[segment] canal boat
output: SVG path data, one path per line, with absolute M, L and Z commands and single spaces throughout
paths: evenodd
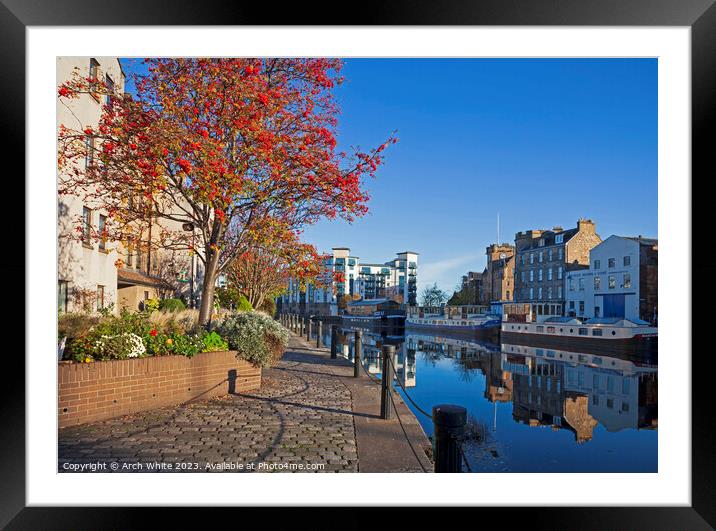
M 554 347 L 577 348 L 581 350 L 600 351 L 626 350 L 641 353 L 656 352 L 658 345 L 658 328 L 640 320 L 615 317 L 611 318 L 593 318 L 585 320 L 575 317 L 564 317 L 552 316 L 536 320 L 529 309 L 517 311 L 513 308 L 521 305 L 506 305 L 501 326 L 501 340 L 508 343 L 526 344 L 538 347 Z M 527 309 L 530 305 L 524 305 Z
M 490 312 L 487 306 L 443 306 L 441 307 L 409 307 L 408 309 L 405 323 L 406 327 L 425 330 L 448 330 L 452 332 L 476 334 L 481 335 L 496 335 L 499 331 L 501 323 L 501 317 Z

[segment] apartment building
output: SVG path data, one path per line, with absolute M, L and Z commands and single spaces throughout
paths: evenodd
M 514 277 L 515 247 L 509 244 L 492 244 L 486 248 L 487 265 L 482 276 L 482 293 L 481 300 L 483 304 L 512 301 L 514 294 Z
M 182 296 L 191 302 L 190 286 L 194 286 L 196 292 L 202 278 L 202 268 L 199 260 L 185 251 L 164 251 L 157 245 L 161 230 L 186 231 L 192 229 L 177 222 L 163 222 L 161 229 L 155 220 L 149 219 L 145 227 L 138 226 L 133 238 L 123 243 L 99 239 L 109 218 L 105 210 L 84 201 L 82 191 L 78 190 L 77 195 L 63 195 L 58 198 L 58 308 L 60 312 L 81 311 L 96 311 L 110 307 L 116 312 L 122 309 L 139 310 L 146 299 Z M 118 96 L 124 95 L 126 77 L 118 57 L 57 57 L 57 86 L 72 78 L 75 72 L 83 77 L 101 80 Z M 104 106 L 111 96 L 99 94 L 82 94 L 71 100 L 58 100 L 56 108 L 56 121 L 58 132 L 61 124 L 70 129 L 83 131 L 87 127 L 95 128 L 99 123 Z M 87 155 L 78 169 L 82 171 L 94 162 L 94 155 L 101 147 L 96 140 L 88 136 L 85 143 Z M 74 171 L 71 167 L 62 171 Z
M 413 305 L 417 304 L 417 267 L 418 253 L 407 251 L 397 253 L 396 258 L 383 263 L 361 263 L 359 257 L 351 254 L 350 248 L 336 246 L 329 257 L 324 262 L 318 283 L 302 286 L 300 282 L 294 279 L 289 280 L 286 291 L 277 301 L 285 311 L 323 315 L 337 315 L 340 300 L 347 295 L 356 300 L 364 300 L 386 298 L 402 304 Z
M 596 232 L 595 223 L 588 219 L 579 219 L 576 227 L 566 230 L 561 227 L 555 227 L 550 230 L 530 230 L 517 233 L 515 237 L 514 290 L 514 302 L 531 303 L 533 313 L 537 318 L 556 315 L 564 315 L 565 307 L 565 279 L 568 271 L 589 268 L 589 251 L 603 241 Z
M 658 319 L 658 239 L 639 237 L 625 237 L 612 235 L 590 251 L 590 260 L 588 269 L 568 272 L 566 280 L 566 315 L 587 318 L 615 318 L 638 319 L 656 326 Z

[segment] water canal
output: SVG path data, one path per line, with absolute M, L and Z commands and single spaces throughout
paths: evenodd
M 443 332 L 406 329 L 390 330 L 373 327 L 363 329 L 363 365 L 371 373 L 380 378 L 381 366 L 380 348 L 384 343 L 396 346 L 396 375 L 414 401 L 428 413 L 435 404 L 451 403 L 465 406 L 478 439 L 465 444 L 465 452 L 474 472 L 657 472 L 658 383 L 657 360 L 616 352 L 611 355 L 576 352 L 477 340 L 473 337 L 449 335 Z M 353 360 L 353 328 L 343 327 L 338 354 Z M 406 400 L 429 437 L 433 431 L 432 421 Z M 330 333 L 324 336 L 324 345 L 330 345 Z

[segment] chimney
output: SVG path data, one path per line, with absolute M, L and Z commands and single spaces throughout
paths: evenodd
M 595 232 L 595 223 L 590 219 L 583 219 L 583 218 L 578 220 L 577 227 L 579 231 L 590 232 Z

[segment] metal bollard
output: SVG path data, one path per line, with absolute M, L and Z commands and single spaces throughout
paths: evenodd
M 310 317 L 306 317 L 305 329 L 306 331 L 306 340 L 310 342 L 311 336 L 311 322 Z
M 338 338 L 337 325 L 331 325 L 330 329 L 331 331 L 331 356 L 330 354 L 331 359 L 337 359 L 338 342 Z
M 467 417 L 466 409 L 462 406 L 447 404 L 435 405 L 432 410 L 433 424 L 434 422 L 435 457 L 434 472 L 439 473 L 454 473 L 462 471 L 462 464 L 460 446 L 460 439 L 464 434 Z
M 362 345 L 362 331 L 358 330 L 355 330 L 354 345 L 354 378 L 359 378 L 361 370 L 360 363 L 361 365 Z
M 383 345 L 382 350 L 383 360 L 381 384 L 381 418 L 385 420 L 391 419 L 393 415 L 392 402 L 392 396 L 391 396 L 393 380 L 393 367 L 395 352 L 395 346 L 391 345 Z
M 321 349 L 322 345 L 322 321 L 318 320 L 316 324 L 316 347 Z

